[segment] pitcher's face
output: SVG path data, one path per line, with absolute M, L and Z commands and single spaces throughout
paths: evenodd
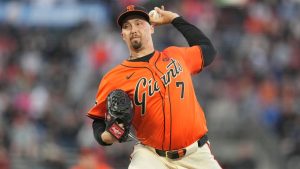
M 140 50 L 144 49 L 151 39 L 151 44 L 152 42 L 152 38 L 151 36 L 154 31 L 153 27 L 145 20 L 138 16 L 132 15 L 134 16 L 129 16 L 125 21 L 122 26 L 122 37 L 123 39 L 126 43 L 128 47 L 132 50 L 140 51 Z

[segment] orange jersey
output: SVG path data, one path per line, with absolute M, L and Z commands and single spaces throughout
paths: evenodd
M 203 66 L 202 52 L 200 46 L 186 47 L 172 47 L 165 48 L 162 52 L 156 51 L 148 62 L 131 62 L 126 60 L 121 64 L 117 66 L 105 75 L 101 81 L 96 98 L 96 105 L 88 112 L 88 116 L 92 118 L 104 118 L 106 111 L 106 99 L 109 93 L 115 89 L 122 89 L 128 93 L 134 104 L 134 116 L 132 124 L 136 131 L 136 134 L 141 143 L 162 150 L 173 150 L 185 147 L 193 143 L 207 132 L 206 122 L 204 113 L 197 100 L 194 90 L 191 75 L 200 72 Z

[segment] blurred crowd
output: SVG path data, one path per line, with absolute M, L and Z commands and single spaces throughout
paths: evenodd
M 212 41 L 218 52 L 217 57 L 211 65 L 193 79 L 198 98 L 207 116 L 210 140 L 213 146 L 213 152 L 224 169 L 300 169 L 300 22 L 300 0 L 249 0 L 231 1 L 221 0 L 217 1 L 209 0 L 111 0 L 70 0 L 66 1 L 48 0 L 45 4 L 59 5 L 63 2 L 82 3 L 96 3 L 104 7 L 105 11 L 110 18 L 99 25 L 88 21 L 83 21 L 70 27 L 48 27 L 15 25 L 4 21 L 0 22 L 0 169 L 108 169 L 112 168 L 123 169 L 128 165 L 133 142 L 105 147 L 99 146 L 93 138 L 91 124 L 92 120 L 86 117 L 86 113 L 93 104 L 97 88 L 102 76 L 111 68 L 127 58 L 128 52 L 120 36 L 120 30 L 116 24 L 116 18 L 120 10 L 130 3 L 142 5 L 149 9 L 162 5 L 167 9 L 178 13 L 201 29 Z M 156 49 L 160 50 L 171 45 L 187 46 L 186 40 L 171 25 L 156 28 L 153 36 Z M 22 2 L 15 0 L 14 3 L 24 3 L 33 4 L 42 2 L 31 0 Z M 13 1 L 0 1 L 5 4 Z

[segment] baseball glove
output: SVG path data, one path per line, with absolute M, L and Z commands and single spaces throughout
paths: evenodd
M 124 91 L 120 89 L 115 89 L 117 90 L 113 90 L 108 96 L 107 99 L 107 103 L 106 124 L 106 131 L 107 131 L 113 135 L 119 142 L 123 142 L 127 141 L 129 132 L 130 132 L 131 123 L 133 118 L 134 111 L 133 110 L 133 105 L 131 100 L 125 91 Z M 123 127 L 121 127 L 117 124 L 123 124 Z

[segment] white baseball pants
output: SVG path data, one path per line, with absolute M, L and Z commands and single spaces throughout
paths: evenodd
M 181 158 L 175 160 L 160 156 L 156 153 L 154 148 L 140 144 L 135 145 L 133 153 L 131 155 L 131 162 L 128 169 L 221 169 L 219 164 L 214 158 L 211 152 L 209 145 L 209 141 L 199 148 L 197 142 L 194 143 L 186 148 L 187 152 L 185 156 Z

